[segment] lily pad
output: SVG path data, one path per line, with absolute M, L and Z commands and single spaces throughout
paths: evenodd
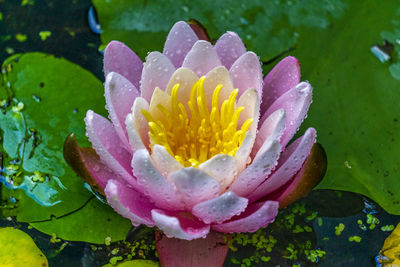
M 318 134 L 318 140 L 325 148 L 328 158 L 328 169 L 325 177 L 317 188 L 343 190 L 356 192 L 370 197 L 390 213 L 400 215 L 400 184 L 399 175 L 400 159 L 398 155 L 400 150 L 400 107 L 398 103 L 400 96 L 400 82 L 391 76 L 389 69 L 390 63 L 386 64 L 381 63 L 370 50 L 371 47 L 384 42 L 380 33 L 395 28 L 391 21 L 400 18 L 398 1 L 387 1 L 384 6 L 370 0 L 361 5 L 355 1 L 351 1 L 345 14 L 328 29 L 317 29 L 313 31 L 302 29 L 298 31 L 301 38 L 294 53 L 302 63 L 302 74 L 314 87 L 314 100 L 304 127 L 316 127 Z
M 15 267 L 20 266 L 31 266 L 44 267 L 49 266 L 47 260 L 45 256 L 36 245 L 30 236 L 22 231 L 11 227 L 6 227 L 4 228 L 0 228 L 0 261 L 3 266 Z
M 292 48 L 296 43 L 298 35 L 295 29 L 300 25 L 315 28 L 327 28 L 332 18 L 340 16 L 343 12 L 346 5 L 340 0 L 269 1 L 257 0 L 244 1 L 235 5 L 228 1 L 211 1 L 197 0 L 187 1 L 161 0 L 152 1 L 138 0 L 122 0 L 117 3 L 107 0 L 93 0 L 99 17 L 102 31 L 101 38 L 104 45 L 113 40 L 118 40 L 124 42 L 143 58 L 147 55 L 147 51 L 162 50 L 164 41 L 169 30 L 176 21 L 195 19 L 199 21 L 206 27 L 211 39 L 216 39 L 222 34 L 229 30 L 237 32 L 242 38 L 249 50 L 257 51 L 262 60 L 268 60 L 276 55 Z
M 2 199 L 13 197 L 8 210 L 4 211 L 5 215 L 16 215 L 18 221 L 31 223 L 35 228 L 48 234 L 54 233 L 63 239 L 103 243 L 106 236 L 112 236 L 114 241 L 123 239 L 131 226 L 128 220 L 124 219 L 94 198 L 92 194 L 85 188 L 83 182 L 65 162 L 62 154 L 64 140 L 69 133 L 74 132 L 80 144 L 89 146 L 85 133 L 83 118 L 88 108 L 105 114 L 102 83 L 87 71 L 67 60 L 40 53 L 28 53 L 7 59 L 3 65 L 2 86 L 0 90 L 11 92 L 11 96 L 3 101 L 2 110 L 0 114 L 0 129 L 3 134 L 0 147 L 3 157 L 4 170 L 0 178 L 6 187 L 2 187 Z M 89 229 L 83 233 L 75 229 Z

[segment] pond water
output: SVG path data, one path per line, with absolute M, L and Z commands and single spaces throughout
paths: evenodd
M 74 100 L 69 99 L 65 109 L 60 108 L 59 113 L 45 117 L 45 111 L 35 111 L 32 105 L 47 105 L 46 101 L 58 98 L 57 93 L 47 95 L 38 89 L 48 86 L 52 79 L 36 80 L 25 76 L 29 67 L 14 67 L 24 59 L 19 55 L 10 73 L 19 69 L 19 83 L 8 86 L 4 75 L 0 89 L 0 100 L 7 99 L 7 105 L 1 105 L 3 114 L 12 106 L 24 103 L 23 118 L 25 125 L 22 134 L 13 126 L 13 135 L 6 137 L 5 127 L 0 132 L 0 180 L 0 227 L 11 226 L 22 230 L 30 235 L 48 259 L 50 266 L 102 266 L 110 262 L 127 258 L 157 260 L 154 245 L 154 231 L 145 227 L 132 228 L 126 236 L 126 242 L 107 240 L 107 235 L 99 237 L 105 242 L 92 243 L 64 240 L 55 235 L 48 235 L 55 229 L 75 240 L 76 234 L 61 230 L 73 223 L 65 218 L 81 214 L 90 206 L 101 206 L 103 199 L 94 197 L 84 186 L 82 182 L 77 183 L 56 180 L 74 174 L 62 161 L 62 142 L 68 132 L 62 130 L 58 136 L 52 134 L 54 130 L 40 128 L 46 119 L 53 117 L 49 124 L 62 125 L 62 120 L 67 120 L 81 137 L 80 142 L 84 142 L 83 119 L 75 123 L 69 122 L 75 115 L 82 119 L 87 108 L 80 102 L 74 106 Z M 360 194 L 319 188 L 305 198 L 298 201 L 281 211 L 273 224 L 253 234 L 233 235 L 228 255 L 224 266 L 377 266 L 376 258 L 385 240 L 400 220 L 400 216 L 391 215 L 369 198 Z M 63 58 L 91 72 L 94 76 L 84 73 L 95 87 L 100 84 L 95 78 L 104 83 L 101 47 L 102 41 L 94 22 L 94 13 L 88 12 L 93 6 L 90 0 L 13 1 L 0 1 L 0 62 L 14 55 L 35 52 L 41 52 Z M 29 204 L 34 202 L 20 189 L 13 189 L 7 181 L 25 176 L 31 179 L 46 179 L 53 181 L 39 190 L 36 186 L 24 188 L 39 203 L 54 208 L 50 213 L 32 214 L 43 210 L 36 207 L 29 211 Z M 282 49 L 262 55 L 265 70 L 270 70 L 279 58 L 292 52 L 292 41 L 283 33 L 276 35 L 291 41 Z M 60 61 L 32 61 L 32 65 L 53 64 L 53 73 L 68 72 L 69 77 L 74 77 L 73 68 L 66 70 Z M 20 81 L 25 78 L 35 80 L 32 91 L 12 91 L 18 86 L 27 86 Z M 42 161 L 35 156 L 26 156 L 29 151 L 33 154 L 44 144 L 50 149 L 39 150 L 46 159 Z M 77 203 L 57 211 L 58 200 L 63 203 L 76 201 Z M 112 216 L 120 216 L 107 210 L 104 216 L 111 216 L 112 223 L 118 226 L 119 220 L 113 221 Z M 97 217 L 88 220 L 99 229 Z M 257 23 L 243 17 L 244 24 Z M 52 228 L 51 222 L 58 221 L 62 222 Z M 101 108 L 105 105 L 103 99 L 97 106 Z M 346 161 L 341 168 L 350 169 Z M 37 165 L 41 168 L 41 172 L 35 172 Z M 84 100 L 95 102 L 98 98 Z M 69 112 L 66 117 L 62 117 L 63 112 Z M 309 81 L 313 83 L 312 76 L 308 75 Z M 68 195 L 71 188 L 75 195 Z M 328 163 L 331 158 L 328 147 Z M 25 150 L 28 145 L 32 146 L 31 150 Z M 42 68 L 32 70 L 40 73 Z M 77 232 L 88 230 L 76 228 Z M 312 63 L 303 61 L 303 66 Z M 21 157 L 21 148 L 26 155 Z M 7 121 L 2 119 L 3 127 Z M 243 38 L 252 39 L 251 35 Z M 35 60 L 34 55 L 28 60 Z M 394 187 L 394 194 L 399 194 Z M 93 238 L 89 233 L 86 238 Z M 210 28 L 211 33 L 217 29 Z M 182 4 L 183 11 L 187 6 Z M 55 166 L 60 166 L 60 172 Z

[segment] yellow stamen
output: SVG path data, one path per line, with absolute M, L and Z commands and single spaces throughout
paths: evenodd
M 236 100 L 238 93 L 238 89 L 233 90 L 229 97 L 223 101 L 220 109 L 219 104 L 219 96 L 223 86 L 220 83 L 215 89 L 212 96 L 211 111 L 209 109 L 204 88 L 205 77 L 203 75 L 192 87 L 187 105 L 188 111 L 185 107 L 178 99 L 179 84 L 175 84 L 171 91 L 171 106 L 169 110 L 161 105 L 156 106 L 161 112 L 164 117 L 162 120 L 167 122 L 165 123 L 154 119 L 152 115 L 146 110 L 142 110 L 142 114 L 147 121 L 149 126 L 150 148 L 157 144 L 165 147 L 169 154 L 175 157 L 175 159 L 183 165 L 196 167 L 203 162 L 212 157 L 218 154 L 226 154 L 234 156 L 243 141 L 246 133 L 253 122 L 252 118 L 247 119 L 238 130 L 239 116 L 245 107 L 240 107 L 236 108 Z

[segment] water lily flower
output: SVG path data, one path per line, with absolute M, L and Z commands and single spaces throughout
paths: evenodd
M 162 53 L 150 52 L 143 63 L 137 55 L 121 42 L 113 41 L 106 47 L 104 55 L 105 89 L 106 107 L 109 113 L 109 120 L 89 110 L 85 119 L 87 135 L 94 148 L 79 148 L 71 138 L 66 141 L 65 156 L 70 165 L 105 197 L 114 210 L 131 221 L 134 226 L 142 224 L 160 229 L 168 237 L 190 240 L 206 236 L 212 230 L 223 233 L 242 232 L 253 232 L 273 222 L 279 207 L 285 206 L 313 187 L 322 176 L 313 179 L 309 169 L 318 168 L 318 157 L 312 156 L 322 152 L 315 146 L 316 132 L 313 128 L 306 129 L 304 135 L 289 143 L 305 118 L 312 99 L 312 86 L 307 82 L 300 82 L 300 69 L 298 59 L 289 56 L 280 61 L 264 79 L 259 59 L 255 53 L 247 51 L 237 34 L 228 32 L 221 36 L 214 45 L 205 40 L 201 40 L 186 22 L 177 22 L 169 33 Z

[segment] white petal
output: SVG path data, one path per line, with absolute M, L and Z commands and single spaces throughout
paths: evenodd
M 235 159 L 231 156 L 223 154 L 218 154 L 199 165 L 198 169 L 203 171 L 215 178 L 219 183 L 223 191 L 232 183 L 237 174 L 237 168 Z
M 144 190 L 144 192 L 158 207 L 169 210 L 182 210 L 184 206 L 182 199 L 182 197 L 174 185 L 167 180 L 155 167 L 147 150 L 145 149 L 140 149 L 135 152 L 132 159 L 132 166 L 134 175 L 137 177 L 137 180 Z
M 149 130 L 148 123 L 142 114 L 142 110 L 148 110 L 149 106 L 146 100 L 141 97 L 136 98 L 132 108 L 132 113 L 128 114 L 125 122 L 127 131 L 128 132 L 129 142 L 131 146 L 134 151 L 145 148 L 149 146 L 149 138 L 148 134 Z
M 193 220 L 188 219 L 182 216 L 180 217 L 166 214 L 166 213 L 160 210 L 155 210 L 155 208 L 152 212 L 152 217 L 157 227 L 162 230 L 165 235 L 170 238 L 177 238 L 187 240 L 191 240 L 206 236 L 209 232 L 210 226 L 208 225 L 202 224 Z M 180 223 L 180 220 L 185 220 L 190 222 L 188 223 Z
M 191 167 L 187 167 L 171 173 L 168 177 L 168 180 L 175 184 L 176 188 L 180 191 L 184 202 L 187 209 L 190 210 L 195 204 L 217 197 L 221 192 L 221 188 L 218 182 L 214 178 L 210 176 L 206 173 L 198 169 Z
M 215 223 L 219 224 L 231 218 L 236 215 L 238 215 L 246 209 L 248 202 L 247 198 L 240 197 L 230 191 L 228 191 L 216 198 L 200 203 L 193 207 L 192 212 L 194 215 L 203 221 L 208 224 Z
M 152 149 L 152 152 L 151 156 L 155 165 L 164 177 L 167 177 L 169 173 L 176 171 L 183 168 L 183 167 L 175 158 L 171 156 L 163 146 L 158 145 L 154 145 Z

